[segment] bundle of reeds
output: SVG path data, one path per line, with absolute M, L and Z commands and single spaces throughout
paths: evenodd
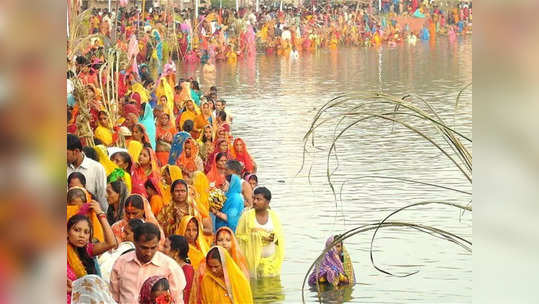
M 119 76 L 120 71 L 127 67 L 128 63 L 126 53 L 116 47 L 108 49 L 105 61 L 99 70 L 98 77 L 101 91 L 103 96 L 102 101 L 103 109 L 107 114 L 109 126 L 114 127 L 121 124 L 121 117 L 118 104 L 119 102 L 118 90 Z M 119 146 L 125 148 L 126 146 L 124 135 L 119 134 L 118 143 Z
M 87 87 L 80 79 L 76 78 L 72 80 L 74 88 L 73 95 L 79 107 L 78 114 L 76 121 L 77 127 L 77 131 L 79 138 L 82 138 L 88 146 L 92 147 L 95 145 L 93 137 L 93 132 L 90 123 L 91 118 L 90 111 L 90 102 L 89 97 L 87 91 Z

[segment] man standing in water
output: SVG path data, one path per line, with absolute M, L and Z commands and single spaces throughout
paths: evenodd
M 250 273 L 252 278 L 279 276 L 284 255 L 284 239 L 281 224 L 277 215 L 274 211 L 269 209 L 269 204 L 271 200 L 271 191 L 265 187 L 259 187 L 254 190 L 253 209 L 244 212 L 239 221 L 236 230 L 236 235 L 241 249 L 247 260 Z

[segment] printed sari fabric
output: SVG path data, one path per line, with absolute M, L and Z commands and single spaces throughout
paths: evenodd
M 188 195 L 187 200 L 188 209 L 186 213 L 177 207 L 175 203 L 172 200 L 167 206 L 163 207 L 157 218 L 158 221 L 161 226 L 162 227 L 166 237 L 167 237 L 173 234 L 177 234 L 177 231 L 180 226 L 182 218 L 188 216 L 195 216 L 195 209 Z M 188 186 L 184 183 L 186 187 Z
M 337 287 L 345 276 L 349 280 L 349 284 L 355 284 L 355 276 L 350 257 L 345 249 L 343 244 L 343 252 L 342 261 L 335 247 L 333 247 L 325 254 L 323 259 L 315 267 L 309 277 L 308 283 L 312 286 L 316 286 L 318 282 L 325 282 Z M 325 248 L 327 248 L 334 242 L 334 236 L 332 236 L 326 241 Z
M 224 278 L 218 278 L 208 271 L 203 276 L 200 286 L 201 302 L 204 303 L 217 303 L 246 304 L 253 303 L 252 293 L 248 280 L 227 251 L 223 247 L 215 246 L 218 248 L 220 256 L 221 264 L 223 268 Z
M 71 304 L 97 303 L 110 304 L 116 304 L 112 297 L 110 293 L 108 284 L 102 279 L 96 275 L 86 275 L 72 282 Z

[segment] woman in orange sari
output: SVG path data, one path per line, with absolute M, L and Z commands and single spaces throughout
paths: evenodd
M 201 171 L 204 169 L 204 165 L 198 153 L 199 148 L 196 142 L 192 138 L 189 138 L 184 142 L 184 146 L 181 154 L 177 161 L 177 165 L 181 168 L 183 176 L 191 177 L 195 171 Z
M 213 120 L 212 114 L 211 112 L 210 103 L 204 99 L 203 100 L 201 104 L 201 112 L 195 117 L 194 124 L 194 131 L 195 131 L 199 134 L 203 132 L 203 128 L 204 128 L 208 125 L 212 126 Z
M 247 261 L 245 257 L 242 253 L 235 236 L 233 231 L 228 227 L 224 226 L 219 228 L 216 232 L 215 241 L 214 245 L 220 246 L 226 249 L 229 253 L 235 262 L 244 273 L 245 277 L 249 279 L 249 273 Z
M 188 256 L 195 270 L 198 269 L 199 265 L 203 260 L 208 250 L 208 245 L 202 235 L 203 228 L 200 220 L 193 216 L 184 216 L 182 219 L 179 227 L 175 234 L 177 234 L 185 237 L 189 244 L 189 249 Z
M 165 166 L 168 162 L 171 145 L 174 136 L 177 132 L 175 127 L 173 123 L 171 122 L 169 114 L 165 113 L 162 113 L 157 124 L 156 131 L 156 155 L 158 162 L 159 166 Z
M 161 193 L 163 200 L 163 205 L 168 205 L 171 200 L 171 196 L 170 187 L 174 181 L 179 179 L 183 179 L 183 176 L 181 170 L 178 166 L 174 165 L 169 165 L 167 164 L 161 168 Z
M 241 138 L 235 138 L 231 151 L 231 156 L 232 154 L 233 159 L 240 161 L 244 166 L 243 172 L 242 173 L 242 177 L 245 173 L 252 174 L 256 173 L 257 168 L 256 164 L 249 153 L 246 146 L 244 142 Z

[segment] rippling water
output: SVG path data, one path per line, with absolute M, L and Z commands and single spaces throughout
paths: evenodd
M 340 167 L 333 178 L 338 191 L 342 187 L 342 201 L 335 202 L 326 177 L 326 159 L 333 128 L 316 132 L 316 145 L 323 150 L 314 150 L 306 156 L 305 169 L 295 176 L 302 164 L 303 138 L 318 108 L 333 97 L 350 92 L 379 91 L 398 96 L 414 93 L 430 101 L 444 119 L 468 137 L 472 137 L 472 90 L 466 90 L 455 109 L 455 99 L 458 91 L 472 80 L 472 39 L 464 39 L 453 45 L 440 38 L 436 45 L 418 43 L 414 48 L 406 45 L 391 49 L 340 49 L 331 55 L 326 49 L 313 54 L 304 54 L 296 61 L 261 55 L 250 61 L 240 61 L 235 65 L 218 64 L 215 79 L 205 79 L 198 66 L 179 66 L 180 74 L 198 78 L 204 90 L 215 83 L 234 119 L 232 128 L 235 136 L 244 138 L 248 147 L 258 164 L 260 184 L 267 186 L 273 193 L 271 207 L 280 215 L 286 237 L 286 249 L 281 278 L 256 282 L 253 286 L 256 303 L 301 303 L 301 285 L 305 273 L 322 249 L 327 238 L 360 225 L 379 221 L 396 209 L 411 203 L 432 200 L 454 202 L 466 205 L 472 196 L 452 191 L 389 180 L 359 177 L 369 175 L 395 176 L 443 185 L 471 192 L 471 185 L 439 151 L 419 137 L 399 127 L 393 132 L 390 124 L 373 121 L 360 124 L 340 140 L 338 146 Z M 358 283 L 351 288 L 322 292 L 323 302 L 386 303 L 458 303 L 471 302 L 472 280 L 472 255 L 452 243 L 409 229 L 391 229 L 380 230 L 374 246 L 376 264 L 391 272 L 401 274 L 419 270 L 417 274 L 405 278 L 391 277 L 377 271 L 370 265 L 369 250 L 372 231 L 348 239 L 345 243 L 353 261 Z M 472 216 L 468 213 L 461 216 L 455 208 L 423 206 L 400 213 L 394 219 L 438 227 L 472 240 Z M 305 295 L 307 302 L 318 302 L 317 292 L 306 289 Z

